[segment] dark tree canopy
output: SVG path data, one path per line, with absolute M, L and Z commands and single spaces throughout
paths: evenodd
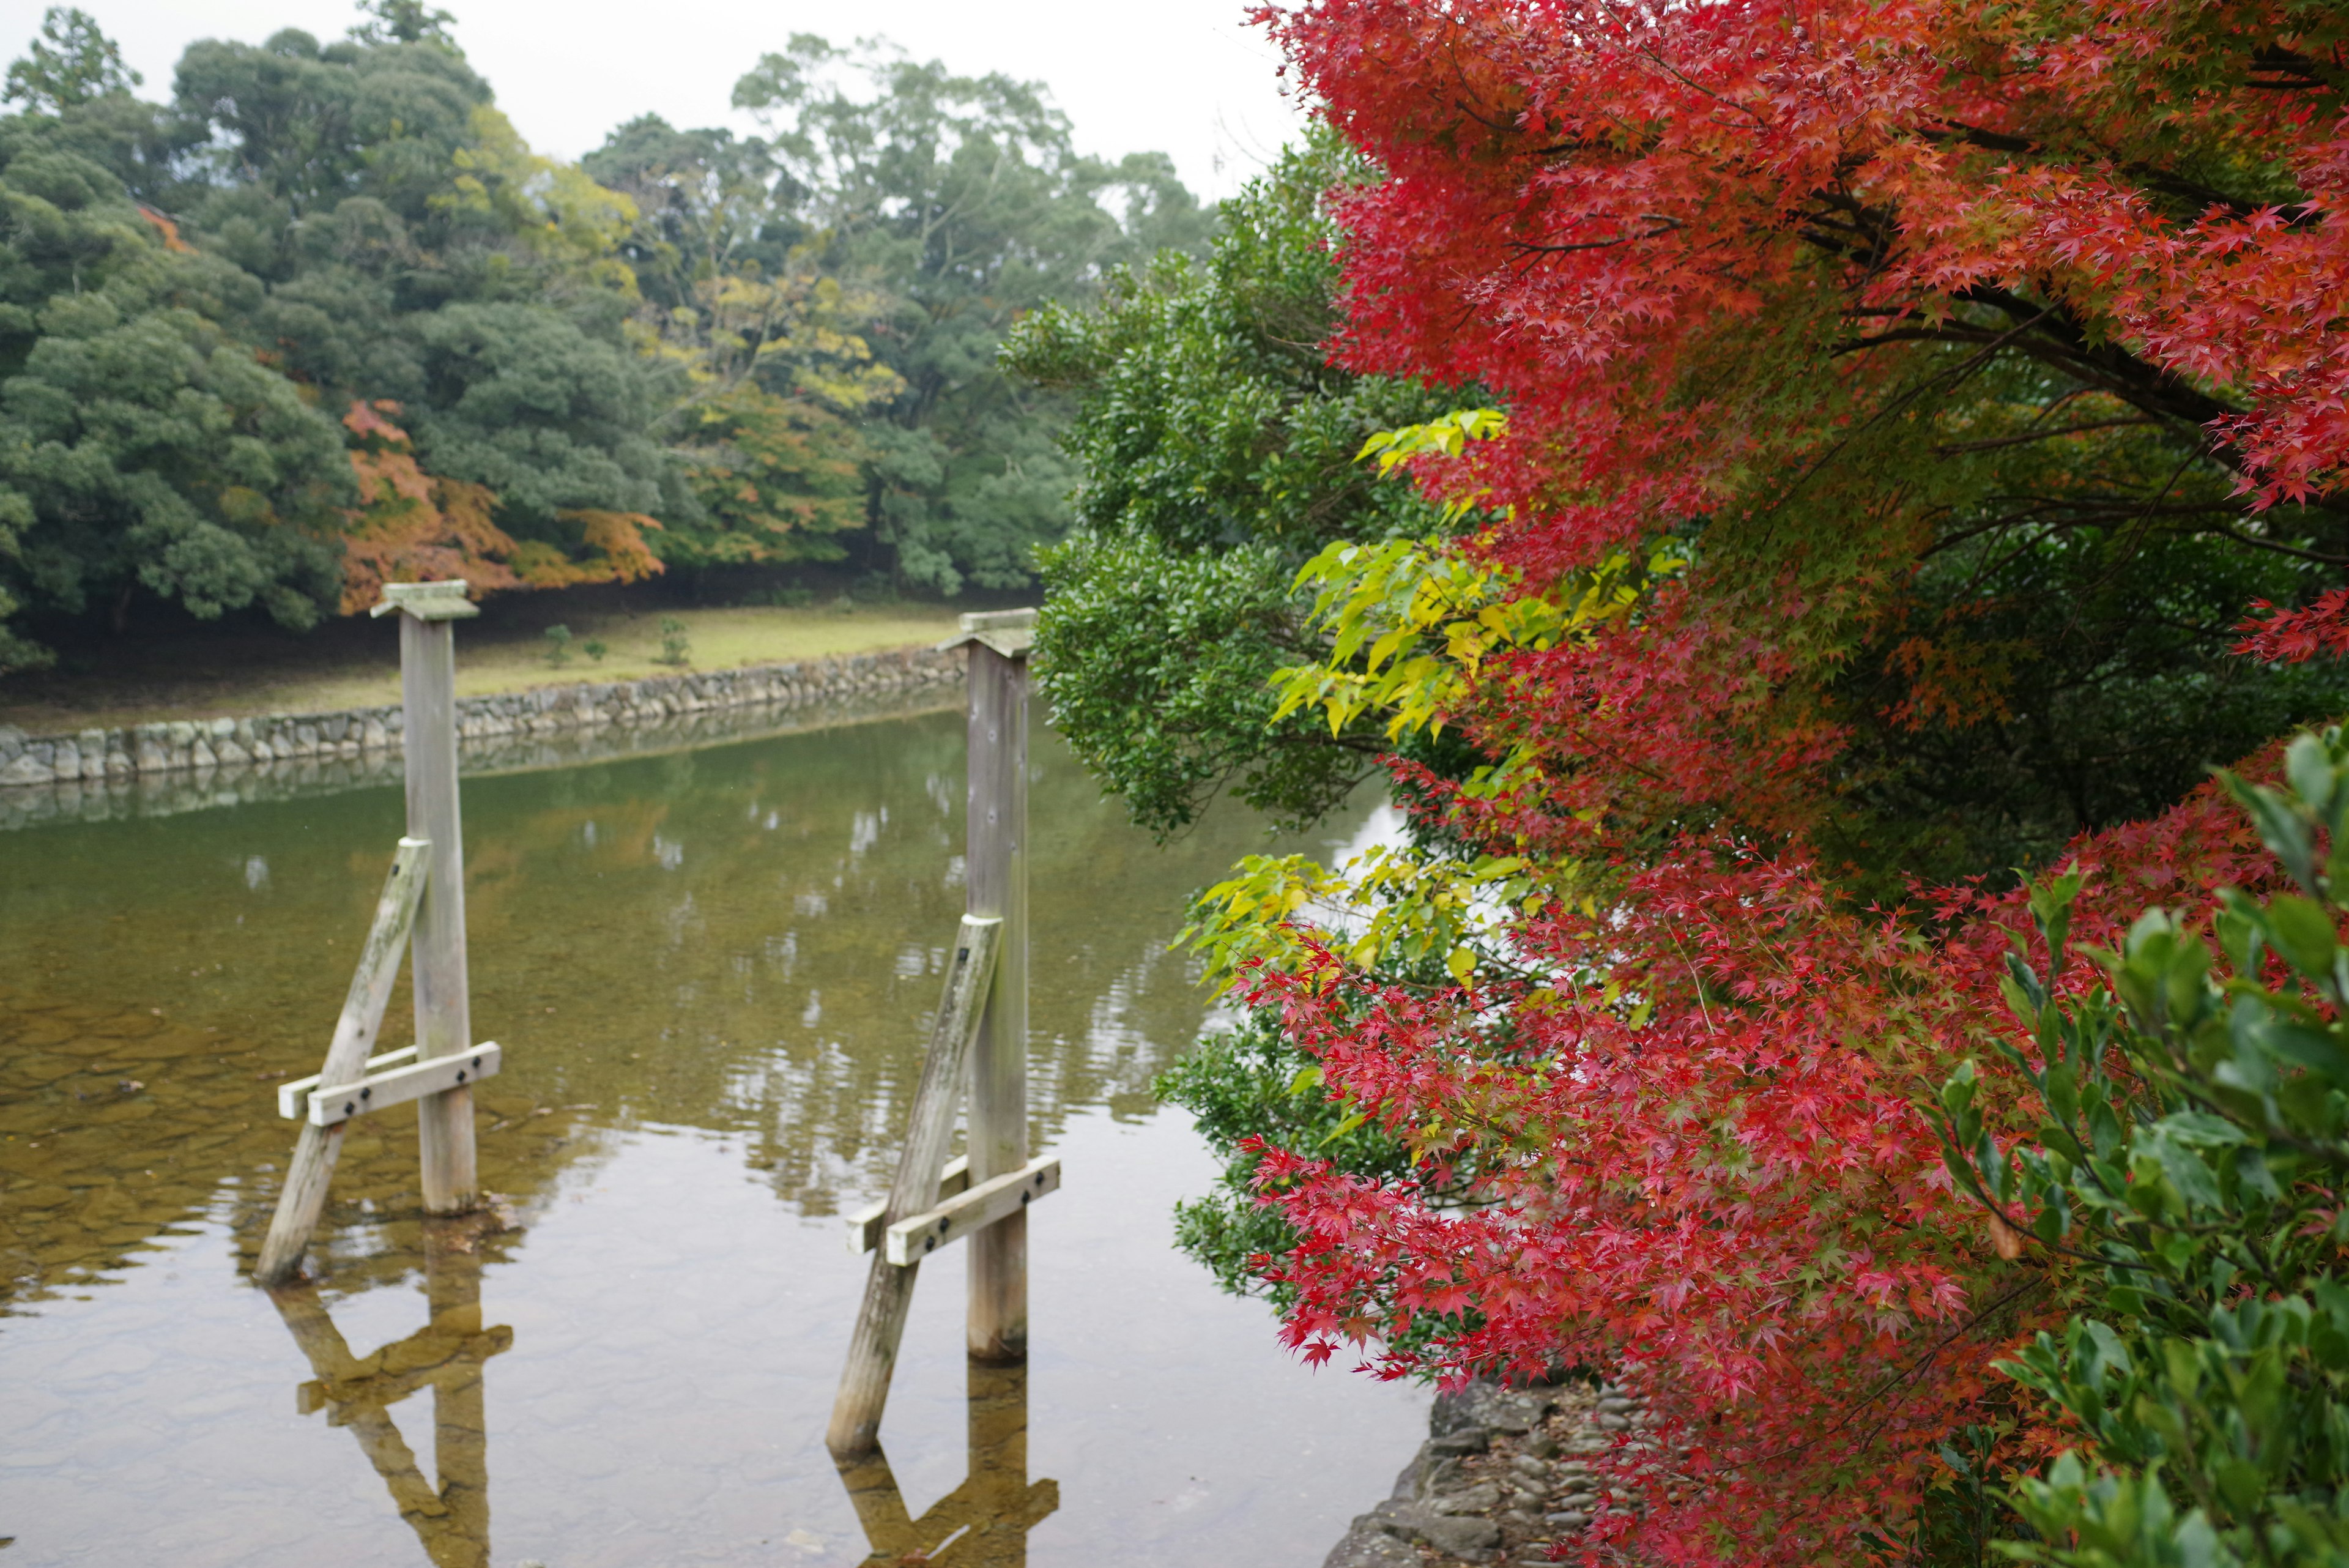
M 744 78 L 736 99 L 767 121 L 765 136 L 630 119 L 577 166 L 537 155 L 513 130 L 440 11 L 418 0 L 372 0 L 341 39 L 286 28 L 258 44 L 208 38 L 183 52 L 166 102 L 139 99 L 116 47 L 84 13 L 55 8 L 6 87 L 21 111 L 0 120 L 0 407 L 37 436 L 0 460 L 0 623 L 15 625 L 2 666 L 39 658 L 23 627 L 103 612 L 119 623 L 150 592 L 205 617 L 260 606 L 289 627 L 371 601 L 376 583 L 405 563 L 460 567 L 480 588 L 549 587 L 659 572 L 833 560 L 932 592 L 1029 584 L 1037 549 L 1063 533 L 1073 474 L 1054 440 L 1067 407 L 998 368 L 999 341 L 1022 311 L 1095 296 L 1110 269 L 1167 246 L 1198 249 L 1213 223 L 1158 153 L 1106 162 L 1081 155 L 1040 86 L 957 76 L 874 44 L 851 53 L 802 36 Z M 198 394 L 222 404 L 160 444 L 140 445 L 78 400 L 98 343 L 143 346 L 120 395 L 191 408 Z M 98 450 L 140 482 L 99 508 L 37 452 Z M 216 433 L 239 423 L 279 454 L 266 473 Z M 104 290 L 106 313 L 74 298 Z

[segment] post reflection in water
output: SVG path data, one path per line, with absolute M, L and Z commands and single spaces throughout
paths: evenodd
M 492 1213 L 424 1220 L 426 1293 L 430 1319 L 422 1330 L 362 1357 L 355 1355 L 312 1284 L 299 1282 L 267 1293 L 316 1376 L 296 1390 L 296 1407 L 305 1417 L 324 1410 L 327 1426 L 349 1428 L 435 1568 L 487 1568 L 491 1562 L 484 1375 L 485 1360 L 512 1347 L 512 1328 L 481 1326 L 480 1236 L 501 1222 Z M 434 1469 L 438 1485 L 426 1480 L 388 1408 L 427 1386 L 433 1389 Z
M 883 1449 L 839 1465 L 842 1480 L 872 1550 L 863 1568 L 885 1568 L 902 1563 L 944 1564 L 955 1568 L 1026 1568 L 1029 1532 L 1060 1507 L 1059 1484 L 1053 1480 L 1028 1480 L 1028 1383 L 1025 1365 L 990 1365 L 973 1360 L 968 1369 L 968 1472 L 965 1480 L 916 1520 L 911 1516 Z
M 422 1224 L 411 1107 L 363 1119 L 350 1131 L 306 1265 L 316 1285 L 269 1299 L 247 1282 L 290 1141 L 273 1105 L 282 1083 L 316 1071 L 404 815 L 397 788 L 0 832 L 0 1532 L 45 1568 L 334 1563 L 342 1568 L 543 1561 L 563 1568 L 846 1568 L 871 1550 L 1067 1568 L 1317 1560 L 1426 1430 L 1423 1398 L 1404 1388 L 1314 1376 L 1288 1361 L 1256 1303 L 1230 1299 L 1171 1245 L 1169 1211 L 1217 1173 L 1186 1116 L 1157 1107 L 1149 1085 L 1196 1036 L 1206 1002 L 1175 938 L 1185 898 L 1252 849 L 1344 858 L 1339 838 L 1267 840 L 1257 822 L 1226 812 L 1162 850 L 1041 731 L 1031 761 L 1030 1140 L 1087 1173 L 1036 1217 L 1032 1290 L 1048 1355 L 1008 1404 L 979 1394 L 973 1478 L 937 1510 L 967 1441 L 961 1303 L 939 1300 L 910 1327 L 887 1438 L 911 1511 L 877 1472 L 844 1489 L 821 1438 L 864 1268 L 841 1251 L 841 1218 L 885 1189 L 899 1152 L 964 887 L 966 726 L 959 711 L 554 771 L 467 779 L 467 911 L 475 1010 L 510 1059 L 476 1096 L 482 1186 L 507 1196 L 496 1231 Z M 483 1489 L 485 1415 L 499 1455 L 494 1543 Z M 483 1332 L 481 1293 L 525 1342 Z M 1329 831 L 1355 836 L 1367 802 Z

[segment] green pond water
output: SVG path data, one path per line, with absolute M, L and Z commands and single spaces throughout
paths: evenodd
M 1167 950 L 1185 895 L 1266 839 L 1237 813 L 1158 849 L 1047 739 L 1032 781 L 1031 1146 L 1062 1156 L 1066 1187 L 1030 1212 L 1032 1354 L 1023 1371 L 970 1369 L 961 1355 L 962 1249 L 925 1264 L 876 1463 L 838 1472 L 820 1442 L 866 1264 L 845 1250 L 842 1218 L 886 1187 L 961 891 L 962 718 L 947 711 L 465 783 L 468 903 L 475 1028 L 505 1046 L 505 1071 L 478 1092 L 481 1178 L 497 1202 L 459 1222 L 419 1217 L 413 1106 L 363 1119 L 347 1140 L 304 1287 L 264 1293 L 245 1279 L 294 1132 L 274 1112 L 276 1083 L 316 1071 L 402 818 L 396 786 L 0 833 L 0 1530 L 6 1564 L 1315 1564 L 1423 1435 L 1424 1396 L 1288 1360 L 1261 1304 L 1226 1297 L 1171 1246 L 1170 1204 L 1207 1187 L 1214 1165 L 1183 1113 L 1156 1106 L 1148 1082 L 1195 1038 L 1206 1004 L 1189 961 Z M 1299 846 L 1322 851 L 1372 828 L 1367 808 Z M 405 1040 L 404 989 L 384 1038 Z

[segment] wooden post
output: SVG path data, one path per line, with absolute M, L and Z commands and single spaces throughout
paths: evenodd
M 938 1201 L 941 1170 L 963 1085 L 965 1067 L 999 963 L 1000 921 L 964 917 L 910 1113 L 908 1131 L 883 1220 L 885 1226 L 933 1208 Z M 837 1459 L 849 1460 L 874 1451 L 919 1264 L 896 1265 L 876 1249 L 826 1437 L 827 1446 Z
M 1027 865 L 1028 702 L 1027 645 L 1032 610 L 963 617 L 968 649 L 968 715 L 966 881 L 968 913 L 1002 920 L 1002 952 L 972 1057 L 968 1154 L 971 1186 L 1019 1169 L 1029 1160 L 1026 1075 L 1028 992 Z M 999 1365 L 1025 1359 L 1028 1321 L 1025 1212 L 1012 1212 L 970 1239 L 967 1345 L 971 1357 Z
M 321 1086 L 333 1087 L 363 1080 L 425 885 L 428 843 L 403 837 L 396 854 L 320 1074 Z M 321 1127 L 304 1122 L 254 1275 L 260 1284 L 275 1286 L 293 1277 L 321 1212 L 347 1122 Z
M 427 889 L 414 927 L 412 978 L 418 1062 L 471 1050 L 465 936 L 463 860 L 458 776 L 452 620 L 479 613 L 457 583 L 388 585 L 378 611 L 400 610 L 406 800 L 409 834 L 431 843 Z M 462 1213 L 476 1202 L 478 1181 L 471 1085 L 433 1094 L 419 1103 L 419 1151 L 424 1207 L 431 1214 Z

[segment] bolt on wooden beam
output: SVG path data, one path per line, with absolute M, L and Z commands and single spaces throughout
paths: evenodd
M 502 1048 L 494 1042 L 484 1042 L 467 1054 L 412 1062 L 341 1086 L 314 1088 L 306 1095 L 306 1120 L 322 1127 L 471 1084 L 497 1074 L 502 1066 Z
M 942 1247 L 983 1232 L 987 1227 L 1023 1212 L 1034 1200 L 1061 1189 L 1061 1164 L 1058 1156 L 1044 1156 L 1019 1169 L 972 1187 L 925 1211 L 885 1226 L 882 1253 L 888 1262 L 903 1267 L 917 1263 Z

